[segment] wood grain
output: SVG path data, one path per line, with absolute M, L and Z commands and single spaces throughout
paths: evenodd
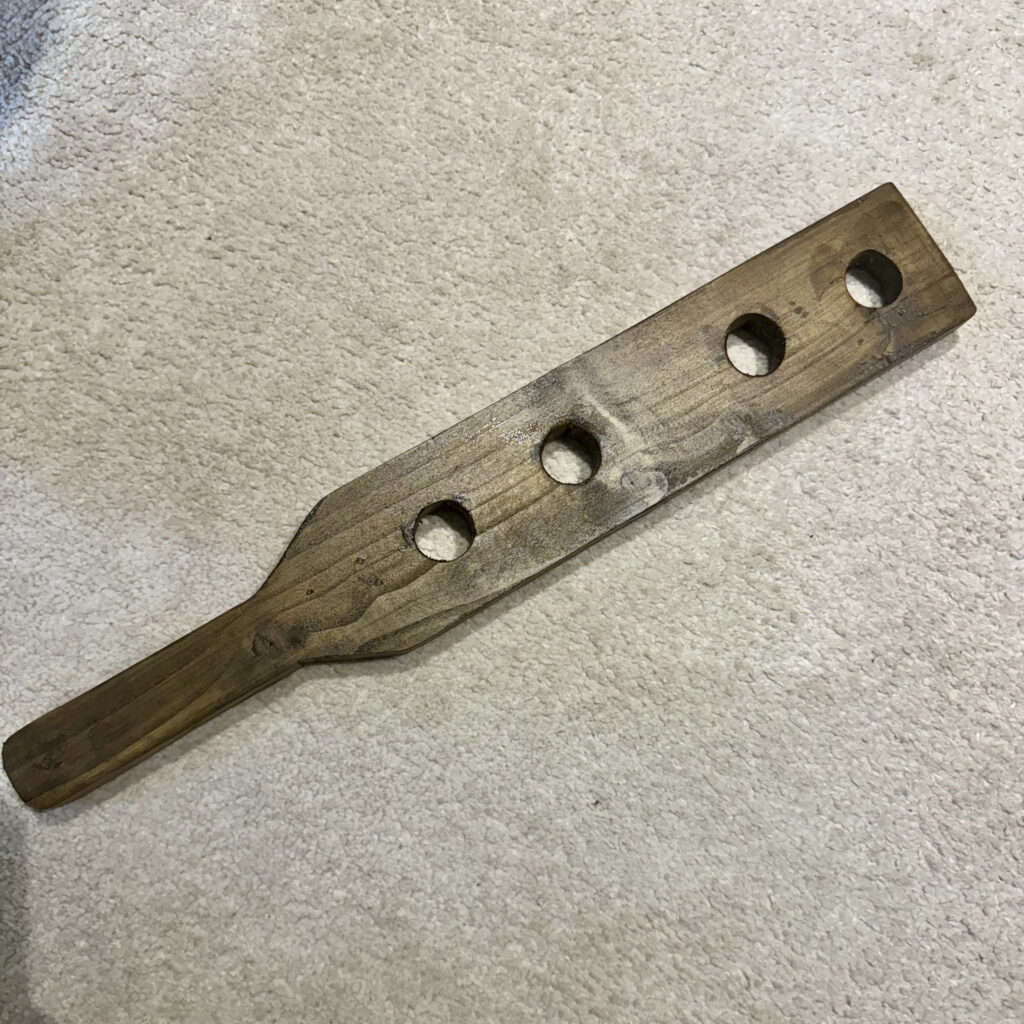
M 218 712 L 308 662 L 399 654 L 425 642 L 501 595 L 655 506 L 670 496 L 967 321 L 975 307 L 955 273 L 897 189 L 888 183 L 743 264 L 638 324 L 420 445 L 332 492 L 309 513 L 280 562 L 252 599 L 19 730 L 3 746 L 3 764 L 19 796 L 36 809 L 54 806 L 86 793 Z M 445 499 L 457 502 L 471 519 L 476 534 L 470 550 L 452 562 L 435 562 L 419 552 L 412 536 L 420 510 Z M 725 355 L 725 336 L 731 324 L 755 313 L 777 324 L 785 337 L 785 354 L 775 372 L 757 377 L 740 374 Z M 540 448 L 547 434 L 558 425 L 575 425 L 600 444 L 600 469 L 579 486 L 557 483 L 540 466 Z M 849 263 L 863 252 L 881 252 L 898 266 L 903 281 L 897 298 L 882 308 L 865 308 L 852 300 L 844 280 Z

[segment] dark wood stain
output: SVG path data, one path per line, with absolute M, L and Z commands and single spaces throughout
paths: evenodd
M 309 662 L 399 654 L 429 640 L 491 601 L 571 555 L 963 323 L 976 309 L 953 270 L 893 184 L 880 187 L 608 341 L 325 497 L 310 512 L 271 575 L 253 597 L 190 634 L 20 729 L 3 746 L 3 764 L 20 797 L 36 809 L 63 804 L 105 782 L 209 718 Z M 786 334 L 785 358 L 775 372 L 758 378 L 741 375 L 724 356 L 725 331 L 737 318 L 755 311 L 775 319 Z M 444 500 L 457 500 L 471 512 L 477 535 L 469 551 L 452 562 L 433 562 L 418 551 L 411 533 L 421 509 Z M 552 426 L 572 422 L 589 429 L 600 444 L 603 459 L 595 477 L 580 485 L 558 484 L 540 467 L 539 448 Z M 890 255 L 903 272 L 904 291 L 883 310 L 861 308 L 842 285 L 849 260 L 868 248 Z

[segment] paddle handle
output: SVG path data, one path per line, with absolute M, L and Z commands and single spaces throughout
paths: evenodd
M 223 710 L 290 673 L 298 665 L 297 644 L 285 629 L 263 619 L 257 595 L 111 678 L 29 723 L 7 739 L 3 746 L 3 766 L 20 797 L 33 808 L 42 809 L 65 803 L 104 783 Z

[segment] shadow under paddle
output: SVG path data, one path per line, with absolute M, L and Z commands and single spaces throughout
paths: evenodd
M 9 797 L 0 802 L 0 1024 L 55 1024 L 52 1018 L 38 1011 L 31 1003 L 28 968 L 29 946 L 28 883 L 24 845 L 24 826 L 20 820 L 21 816 L 32 813 L 16 805 Z

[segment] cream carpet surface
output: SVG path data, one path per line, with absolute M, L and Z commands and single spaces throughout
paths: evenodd
M 0 785 L 0 1020 L 7 1022 L 514 1022 L 1021 1021 L 1024 1017 L 1024 788 L 1022 442 L 1024 20 L 1020 3 L 848 5 L 604 2 L 579 4 L 6 1 L 0 8 L 0 726 L 4 735 L 250 595 L 315 500 L 885 181 L 895 181 L 962 276 L 980 311 L 963 329 L 420 650 L 392 661 L 306 668 L 78 803 L 39 815 Z

